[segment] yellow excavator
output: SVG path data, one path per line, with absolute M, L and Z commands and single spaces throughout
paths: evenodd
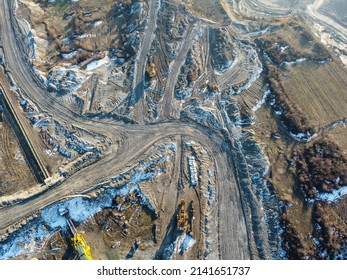
M 151 79 L 155 78 L 157 76 L 156 67 L 155 63 L 154 62 L 152 57 L 150 55 L 148 58 L 146 70 L 147 73 Z
M 186 210 L 186 205 L 185 200 L 182 199 L 181 201 L 181 205 L 180 210 L 177 216 L 177 229 L 181 231 L 187 231 L 189 226 L 188 221 L 188 214 Z
M 68 225 L 71 232 L 73 236 L 71 240 L 72 240 L 72 245 L 79 259 L 84 260 L 93 260 L 93 258 L 91 255 L 90 248 L 82 234 L 78 232 L 74 225 L 72 221 L 68 216 L 68 211 L 65 209 L 60 209 L 59 211 L 62 216 L 65 216 Z
M 156 71 L 156 67 L 154 63 L 152 61 L 147 68 L 147 71 L 150 77 L 151 78 L 155 78 L 157 74 Z

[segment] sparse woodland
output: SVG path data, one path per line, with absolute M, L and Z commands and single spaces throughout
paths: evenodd
M 347 161 L 338 145 L 329 140 L 321 140 L 306 148 L 301 153 L 297 151 L 293 153 L 296 160 L 296 168 L 300 186 L 309 198 L 315 198 L 317 194 L 317 191 L 322 192 L 330 192 L 341 187 L 342 186 L 347 184 Z

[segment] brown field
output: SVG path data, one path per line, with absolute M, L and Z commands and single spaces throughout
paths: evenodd
M 193 15 L 217 22 L 222 23 L 223 23 L 227 16 L 222 6 L 219 2 L 220 1 L 212 0 L 189 0 L 187 4 L 188 9 L 189 8 Z
M 273 117 L 270 110 L 267 106 L 262 106 L 256 113 L 257 118 L 254 127 L 257 141 L 265 147 L 264 150 L 265 154 L 269 159 L 271 165 L 271 169 L 268 180 L 273 184 L 274 192 L 279 199 L 291 205 L 286 211 L 286 217 L 291 224 L 300 240 L 304 249 L 308 250 L 313 244 L 312 240 L 310 237 L 313 229 L 312 220 L 312 208 L 306 207 L 301 195 L 296 188 L 295 176 L 294 171 L 289 167 L 290 156 L 293 150 L 303 144 L 297 143 L 282 133 L 283 128 L 279 126 L 277 122 Z M 281 135 L 281 138 L 277 140 L 271 139 L 271 132 L 277 135 Z
M 291 61 L 304 57 L 314 61 L 319 61 L 331 57 L 329 53 L 321 43 L 320 38 L 315 35 L 300 18 L 283 18 L 274 25 L 275 29 L 270 32 L 265 33 L 256 39 L 256 42 L 260 48 L 265 50 L 275 64 L 278 65 L 284 62 Z M 258 44 L 263 41 L 264 45 Z
M 18 191 L 22 191 L 27 189 L 31 187 L 36 184 L 34 176 L 30 170 L 25 160 L 16 138 L 10 127 L 4 122 L 0 122 L 0 196 L 7 195 L 11 195 Z
M 347 83 L 347 70 L 341 66 L 336 62 L 331 62 L 325 64 L 319 65 L 311 63 L 304 63 L 291 67 L 287 67 L 288 71 L 288 78 L 283 80 L 283 84 L 287 91 L 292 101 L 300 106 L 305 111 L 308 116 L 312 126 L 317 127 L 335 122 L 347 116 L 347 97 L 346 93 Z
M 347 127 L 338 127 L 336 128 L 335 128 L 326 132 L 327 137 L 333 140 L 338 144 L 346 158 L 347 158 Z

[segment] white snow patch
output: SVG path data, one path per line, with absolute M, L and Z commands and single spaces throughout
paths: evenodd
M 280 47 L 280 51 L 281 53 L 285 52 L 286 49 L 287 51 L 288 47 L 289 46 L 280 46 L 279 49 Z
M 97 34 L 82 34 L 80 35 L 79 35 L 75 38 L 79 39 L 88 38 L 93 38 L 97 37 Z
M 317 198 L 315 199 L 318 200 L 323 201 L 329 203 L 334 203 L 338 201 L 347 194 L 347 186 L 344 186 L 337 190 L 335 190 L 331 193 L 322 193 L 318 194 Z
M 316 133 L 314 134 L 307 139 L 307 142 L 309 142 L 318 136 Z
M 99 26 L 103 24 L 103 21 L 102 20 L 98 20 L 100 21 L 96 21 L 94 24 L 94 28 L 95 27 Z
M 71 59 L 76 56 L 77 52 L 76 50 L 69 53 L 65 54 L 62 54 L 62 57 L 65 59 Z
M 198 181 L 197 170 L 195 158 L 192 156 L 188 156 L 188 161 L 190 177 L 190 185 L 192 186 L 196 186 Z
M 296 134 L 291 132 L 289 133 L 291 137 L 293 137 L 295 140 L 300 141 L 304 141 L 308 142 L 317 137 L 317 134 L 310 135 L 312 134 L 308 131 L 306 133 L 300 132 L 302 133 L 298 133 Z
M 154 172 L 142 173 L 141 171 L 137 171 L 134 176 L 130 179 L 130 183 L 133 185 L 137 185 L 139 182 L 146 181 L 155 177 L 155 173 Z
M 291 136 L 295 138 L 302 138 L 306 137 L 306 134 L 305 133 L 301 133 L 293 134 L 295 133 L 290 133 Z
M 46 152 L 47 155 L 51 156 L 55 155 L 54 151 L 50 150 L 51 149 L 47 149 Z
M 15 239 L 10 242 L 3 244 L 1 244 L 0 249 L 0 259 L 9 259 L 22 254 L 29 251 L 29 247 L 33 242 L 35 243 L 40 241 L 44 239 L 48 234 L 48 233 L 40 224 L 36 229 L 35 233 L 27 229 L 25 233 L 23 234 L 19 234 Z M 25 246 L 21 246 L 22 243 Z
M 266 90 L 264 94 L 262 99 L 255 105 L 254 106 L 252 109 L 253 112 L 254 110 L 254 112 L 258 110 L 266 101 L 267 96 L 272 92 L 270 90 Z
M 176 144 L 175 143 L 171 143 L 168 145 L 168 149 L 169 149 L 174 152 L 176 151 Z
M 98 60 L 96 60 L 88 64 L 87 63 L 86 70 L 87 71 L 92 71 L 104 65 L 107 65 L 108 64 L 110 60 L 108 56 L 105 56 L 105 58 Z
M 182 244 L 181 242 L 180 250 L 182 253 L 187 252 L 196 242 L 196 240 L 191 236 L 187 234 L 186 234 L 184 239 L 183 240 Z
M 113 197 L 120 195 L 124 196 L 133 190 L 127 186 L 123 186 L 122 188 L 111 188 L 104 191 L 99 197 L 90 199 L 82 197 L 78 197 L 56 203 L 47 207 L 41 211 L 40 216 L 35 220 L 29 223 L 14 233 L 10 239 L 0 243 L 0 259 L 6 259 L 15 257 L 26 252 L 20 244 L 20 243 L 27 247 L 32 241 L 39 242 L 43 240 L 54 230 L 58 228 L 66 229 L 67 227 L 66 218 L 60 215 L 59 209 L 67 209 L 72 220 L 78 223 L 81 223 L 85 221 L 103 208 L 112 206 Z M 50 228 L 49 231 L 43 228 L 42 224 Z
M 260 30 L 247 33 L 249 35 L 261 35 L 266 33 L 272 30 L 273 28 L 270 26 L 268 26 L 264 29 Z
M 299 58 L 299 59 L 289 62 L 283 62 L 283 64 L 288 65 L 293 65 L 301 63 L 307 60 L 306 58 Z
M 345 55 L 340 55 L 340 58 L 342 62 L 346 67 L 347 65 L 347 56 Z

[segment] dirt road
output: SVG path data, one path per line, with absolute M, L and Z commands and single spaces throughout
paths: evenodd
M 147 149 L 163 138 L 176 135 L 187 136 L 201 144 L 213 157 L 216 166 L 218 186 L 219 210 L 221 223 L 219 228 L 220 252 L 221 259 L 248 259 L 250 255 L 247 240 L 246 222 L 240 197 L 240 191 L 235 177 L 233 161 L 231 155 L 231 148 L 220 132 L 190 123 L 184 123 L 177 121 L 153 125 L 131 125 L 119 123 L 112 120 L 89 119 L 75 113 L 57 101 L 54 96 L 47 92 L 45 86 L 37 81 L 30 66 L 18 46 L 13 26 L 15 22 L 10 7 L 11 1 L 4 0 L 0 2 L 1 38 L 6 59 L 6 68 L 12 75 L 17 84 L 37 106 L 59 120 L 79 126 L 87 130 L 99 133 L 108 137 L 114 143 L 118 140 L 120 145 L 111 144 L 110 152 L 98 162 L 79 171 L 64 181 L 60 186 L 46 191 L 17 205 L 0 209 L 0 234 L 5 233 L 6 228 L 27 217 L 36 211 L 69 195 L 81 193 L 98 182 L 114 176 L 120 173 L 128 166 L 135 163 Z M 135 77 L 135 84 L 143 84 L 143 72 L 146 54 L 149 50 L 151 42 L 149 36 L 142 45 L 140 60 L 138 66 L 138 73 Z M 151 9 L 156 9 L 154 0 L 150 4 Z M 156 15 L 156 11 L 150 11 L 149 16 Z M 152 24 L 155 18 L 150 20 Z

